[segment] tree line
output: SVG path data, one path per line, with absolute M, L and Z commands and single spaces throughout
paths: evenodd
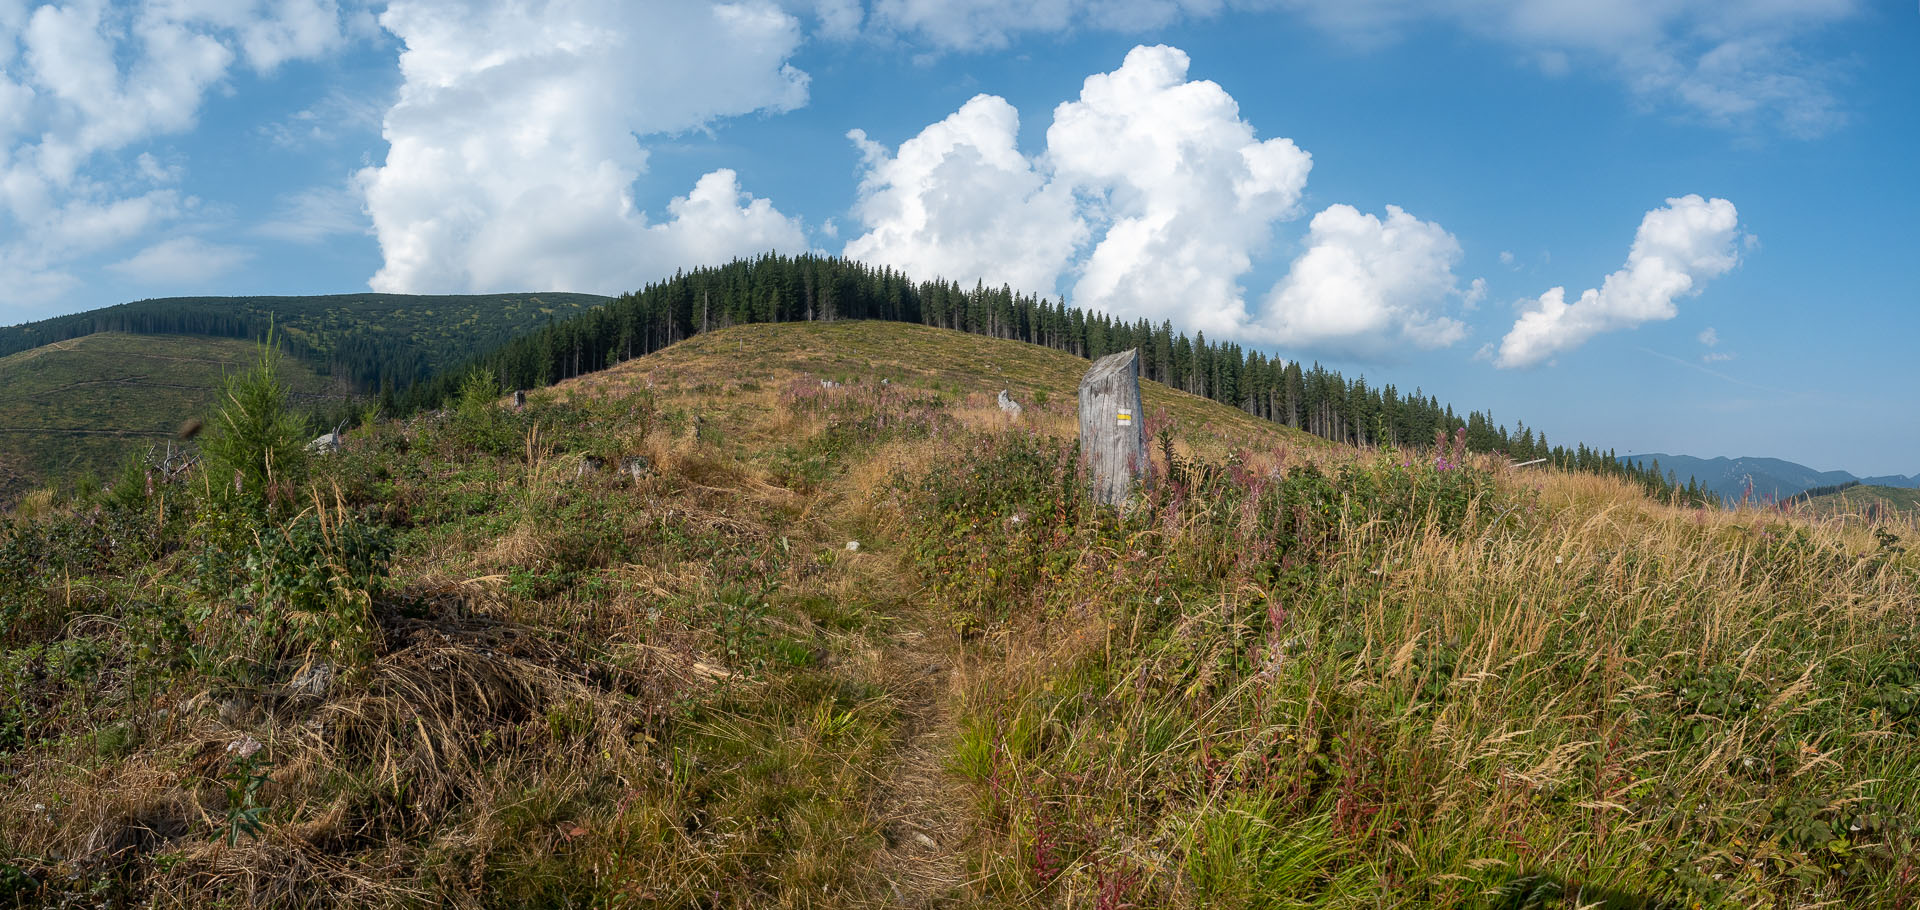
M 977 283 L 971 290 L 951 281 L 915 282 L 899 271 L 834 257 L 770 254 L 682 272 L 569 318 L 553 320 L 432 379 L 383 396 L 389 409 L 432 408 L 449 399 L 472 370 L 492 372 L 506 389 L 540 387 L 610 367 L 709 330 L 749 323 L 869 319 L 917 323 L 1039 345 L 1090 359 L 1137 347 L 1145 377 L 1333 441 L 1359 446 L 1427 447 L 1438 433 L 1464 429 L 1470 451 L 1503 454 L 1517 461 L 1543 459 L 1560 468 L 1625 477 L 1655 496 L 1705 504 L 1716 498 L 1691 480 L 1683 487 L 1657 469 L 1625 462 L 1609 449 L 1549 444 L 1546 434 L 1517 422 L 1511 430 L 1480 410 L 1461 415 L 1422 389 L 1404 390 L 1342 375 L 1317 363 L 1309 365 L 1174 330 L 1170 322 L 1127 321 L 1044 298 Z

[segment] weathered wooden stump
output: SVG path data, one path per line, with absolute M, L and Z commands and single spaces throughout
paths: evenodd
M 1002 389 L 998 396 L 997 403 L 1000 409 L 1014 419 L 1020 418 L 1023 410 L 1022 406 L 1011 398 L 1008 390 Z
M 1093 495 L 1102 504 L 1117 505 L 1128 499 L 1138 481 L 1143 481 L 1149 462 L 1143 422 L 1137 348 L 1100 358 L 1084 376 L 1078 388 L 1081 449 L 1088 468 Z
M 526 404 L 526 391 L 522 390 L 516 390 L 513 394 L 512 405 L 515 410 L 520 410 L 524 408 Z
M 620 471 L 636 483 L 643 479 L 651 470 L 649 458 L 639 455 L 621 457 Z

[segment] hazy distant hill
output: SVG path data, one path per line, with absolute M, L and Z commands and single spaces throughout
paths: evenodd
M 1845 471 L 1820 471 L 1782 459 L 1761 457 L 1710 458 L 1655 453 L 1642 455 L 1622 456 L 1622 460 L 1644 466 L 1657 461 L 1661 472 L 1672 471 L 1684 485 L 1689 475 L 1730 504 L 1739 503 L 1751 485 L 1753 499 L 1760 501 L 1776 501 L 1816 487 L 1835 486 L 1852 482 L 1896 488 L 1920 488 L 1920 475 L 1908 476 L 1893 475 L 1861 478 Z
M 1807 500 L 1808 504 L 1816 513 L 1825 515 L 1842 514 L 1862 515 L 1878 521 L 1890 517 L 1894 513 L 1920 513 L 1920 488 L 1867 484 L 1860 484 L 1833 492 L 1814 496 Z

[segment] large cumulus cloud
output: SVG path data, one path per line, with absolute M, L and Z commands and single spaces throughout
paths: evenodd
M 892 153 L 857 129 L 848 134 L 863 154 L 865 171 L 853 213 L 870 230 L 845 244 L 847 257 L 887 263 L 926 279 L 942 277 L 968 283 L 983 279 L 1041 293 L 1055 293 L 1060 273 L 1088 231 L 1067 185 L 1050 180 L 1017 150 L 1018 114 L 1003 98 L 980 94 L 942 121 L 931 124 Z
M 359 179 L 385 261 L 371 286 L 393 292 L 558 288 L 621 291 L 676 269 L 774 248 L 804 250 L 801 226 L 767 201 L 746 196 L 731 170 L 713 171 L 670 205 L 666 221 L 651 216 L 635 201 L 634 185 L 647 168 L 647 152 L 636 136 L 676 133 L 748 111 L 790 111 L 806 102 L 808 78 L 787 61 L 801 40 L 798 20 L 770 3 L 628 3 L 621 0 L 552 0 L 478 8 L 456 0 L 395 0 L 381 16 L 380 23 L 407 43 L 400 62 L 405 82 L 383 126 L 390 148 L 383 164 L 363 170 Z
M 1431 349 L 1453 344 L 1466 335 L 1464 323 L 1440 314 L 1446 300 L 1458 291 L 1452 268 L 1462 254 L 1457 240 L 1436 223 L 1423 221 L 1395 206 L 1387 205 L 1385 220 L 1338 203 L 1317 214 L 1310 224 L 1307 247 L 1268 296 L 1259 335 L 1281 345 L 1368 357 L 1381 357 L 1400 345 Z
M 1373 356 L 1403 342 L 1430 348 L 1454 343 L 1465 329 L 1439 312 L 1454 288 L 1459 245 L 1444 229 L 1390 206 L 1385 221 L 1341 204 L 1313 218 L 1305 250 L 1259 308 L 1250 308 L 1242 281 L 1269 247 L 1275 227 L 1298 216 L 1313 157 L 1285 137 L 1261 139 L 1226 89 L 1214 82 L 1188 79 L 1190 58 L 1176 47 L 1135 47 L 1115 71 L 1088 76 L 1078 97 L 1055 107 L 1043 150 L 1028 158 L 1018 150 L 1018 113 L 1002 98 L 982 95 L 890 152 L 856 131 L 866 168 L 854 214 L 867 230 L 846 245 L 846 254 L 970 284 L 980 279 L 1038 293 L 1066 292 L 1075 304 L 1129 319 L 1168 320 L 1208 335 Z
M 1235 332 L 1248 318 L 1239 279 L 1252 267 L 1252 255 L 1267 245 L 1274 222 L 1294 215 L 1313 163 L 1311 157 L 1286 138 L 1258 140 L 1231 97 L 1217 82 L 1188 80 L 1189 57 L 1177 48 L 1136 47 L 1116 72 L 1088 77 L 1078 100 L 1058 105 L 1046 143 L 1055 178 L 1091 199 L 1090 218 L 1107 226 L 1072 290 L 1075 303 L 1131 319 L 1182 316 L 1192 328 L 1215 333 Z

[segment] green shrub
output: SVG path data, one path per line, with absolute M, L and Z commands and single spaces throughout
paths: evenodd
M 290 389 L 280 379 L 271 333 L 261 346 L 259 360 L 251 370 L 227 376 L 222 393 L 223 404 L 210 423 L 208 437 L 201 448 L 213 487 L 230 491 L 250 501 L 291 501 L 304 480 L 307 464 L 308 426 L 290 406 Z
M 247 513 L 211 511 L 201 518 L 199 529 L 205 545 L 198 557 L 198 583 L 202 591 L 240 608 L 233 622 L 212 629 L 214 640 L 208 643 L 215 661 L 227 664 L 236 676 L 246 677 L 283 659 L 313 656 L 352 666 L 368 658 L 374 627 L 371 615 L 372 598 L 384 588 L 394 549 L 391 530 L 345 514 L 316 508 L 283 522 L 262 522 Z
M 463 448 L 496 455 L 512 455 L 520 451 L 524 440 L 519 422 L 499 404 L 502 392 L 499 382 L 493 374 L 476 368 L 462 382 L 453 410 L 452 430 L 455 443 Z

